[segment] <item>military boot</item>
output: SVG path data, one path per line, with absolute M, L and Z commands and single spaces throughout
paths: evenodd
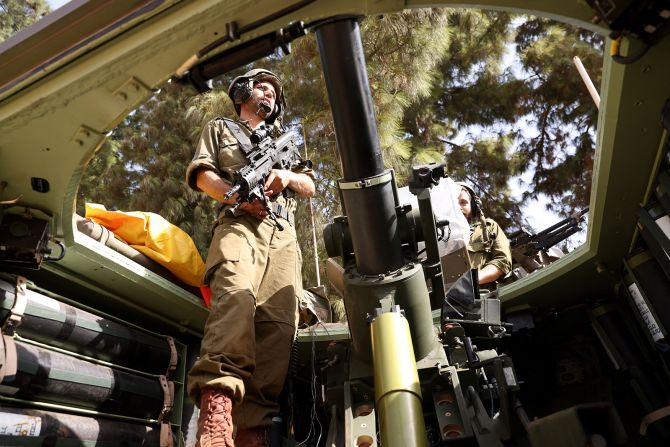
M 255 427 L 253 428 L 239 430 L 235 438 L 235 447 L 270 447 L 270 427 Z
M 232 411 L 232 399 L 226 391 L 209 387 L 201 390 L 200 405 L 200 411 L 197 428 L 196 443 L 195 447 L 234 447 L 232 435 L 233 434 Z

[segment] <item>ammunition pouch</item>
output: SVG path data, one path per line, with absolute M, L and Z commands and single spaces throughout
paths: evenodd
M 288 222 L 292 226 L 294 226 L 294 217 L 292 213 L 285 207 L 275 202 L 271 202 L 271 209 L 277 216 L 282 218 Z

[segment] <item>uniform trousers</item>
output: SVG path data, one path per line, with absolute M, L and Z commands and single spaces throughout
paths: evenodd
M 281 218 L 284 231 L 279 231 L 271 219 L 260 220 L 246 216 L 220 218 L 214 232 L 208 256 L 209 284 L 212 290 L 211 311 L 206 324 L 199 358 L 188 373 L 188 392 L 193 401 L 199 404 L 200 390 L 206 386 L 227 390 L 234 399 L 233 420 L 239 429 L 271 425 L 272 419 L 279 411 L 278 399 L 288 370 L 292 343 L 295 336 L 298 314 L 297 297 L 302 295 L 301 258 L 294 228 Z

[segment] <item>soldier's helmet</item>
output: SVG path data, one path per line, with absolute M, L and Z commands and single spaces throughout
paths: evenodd
M 269 82 L 275 89 L 276 96 L 275 107 L 265 120 L 269 124 L 273 123 L 282 114 L 286 107 L 282 84 L 278 76 L 266 69 L 253 69 L 242 75 L 234 78 L 231 83 L 228 90 L 228 95 L 233 102 L 236 111 L 239 117 L 241 106 L 252 98 L 252 91 L 255 83 L 260 82 Z
M 464 182 L 455 182 L 456 185 L 467 191 L 470 196 L 471 210 L 471 218 L 478 219 L 483 216 L 483 212 L 482 205 L 481 201 L 479 197 L 471 186 Z

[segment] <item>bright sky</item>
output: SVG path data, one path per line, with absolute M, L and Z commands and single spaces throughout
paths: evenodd
M 62 6 L 64 4 L 69 2 L 69 0 L 47 0 L 47 2 L 53 11 L 54 10 L 55 10 Z

